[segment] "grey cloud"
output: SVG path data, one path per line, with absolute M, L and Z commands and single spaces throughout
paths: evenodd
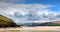
M 12 3 L 20 2 L 21 1 L 22 2 L 24 0 L 0 0 L 0 2 Z

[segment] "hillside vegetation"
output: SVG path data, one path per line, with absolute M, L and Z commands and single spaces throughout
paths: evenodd
M 23 25 L 27 26 L 60 26 L 60 21 L 53 21 L 51 22 L 40 23 L 27 23 Z
M 0 28 L 5 27 L 18 27 L 20 25 L 18 25 L 11 19 L 4 16 L 0 14 Z

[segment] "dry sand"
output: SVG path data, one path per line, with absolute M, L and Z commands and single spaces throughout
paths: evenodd
M 10 28 L 0 28 L 0 32 L 2 30 L 34 30 L 45 31 L 53 31 L 57 32 L 58 31 L 59 32 L 60 30 L 60 26 L 41 26 L 31 27 L 21 26 L 23 27 L 18 27 L 12 28 L 14 27 Z

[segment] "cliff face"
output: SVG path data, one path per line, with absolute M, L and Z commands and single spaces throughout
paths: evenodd
M 3 27 L 17 27 L 18 25 L 11 19 L 4 16 L 0 14 L 0 28 Z

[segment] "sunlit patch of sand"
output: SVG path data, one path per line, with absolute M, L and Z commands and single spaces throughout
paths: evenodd
M 34 30 L 45 31 L 60 31 L 60 26 L 41 26 L 31 27 L 21 26 L 23 27 L 18 27 L 12 28 L 14 27 L 10 28 L 1 28 L 0 30 Z

